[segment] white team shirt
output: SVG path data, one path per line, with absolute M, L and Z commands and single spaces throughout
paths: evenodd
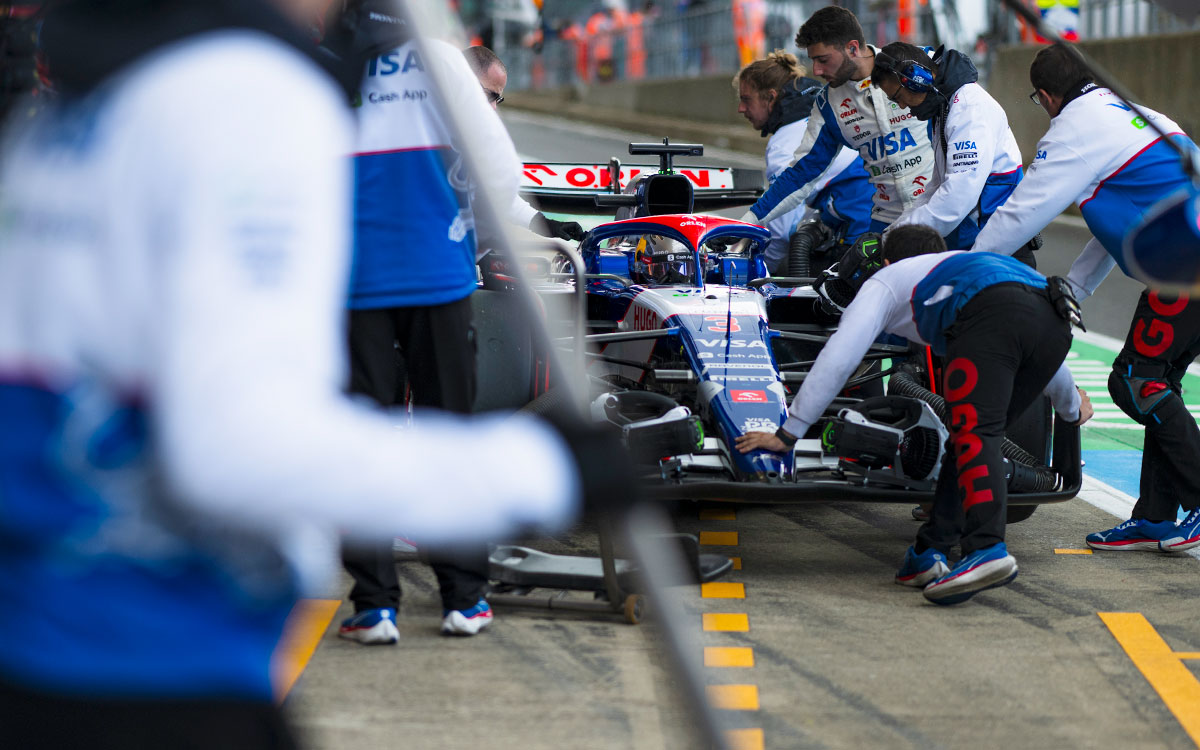
M 801 118 L 780 128 L 768 138 L 765 158 L 766 162 L 765 177 L 768 186 L 798 158 L 799 150 L 808 126 L 809 118 Z M 769 268 L 774 266 L 787 257 L 788 243 L 797 226 L 803 221 L 819 216 L 819 207 L 802 204 L 764 224 L 772 234 L 764 254 Z M 813 184 L 815 188 L 808 201 L 853 163 L 859 154 L 849 148 L 843 147 L 830 165 Z
M 914 290 L 933 268 L 948 257 L 962 250 L 911 257 L 884 267 L 868 278 L 842 316 L 837 329 L 823 348 L 788 410 L 788 417 L 782 428 L 791 435 L 802 436 L 823 414 L 825 409 L 843 388 L 873 343 L 881 333 L 890 333 L 917 343 L 928 345 L 918 330 L 913 311 Z M 1069 370 L 1064 362 L 1045 389 L 1056 410 L 1068 423 L 1079 420 L 1079 397 Z
M 942 149 L 942 128 L 934 128 L 931 140 L 934 156 L 934 168 L 925 191 L 889 228 L 910 224 L 927 224 L 943 236 L 950 235 L 976 208 L 989 175 L 1010 173 L 1022 168 L 1021 154 L 1003 108 L 978 83 L 967 83 L 956 92 L 944 123 L 946 151 Z
M 194 511 L 275 537 L 301 568 L 312 572 L 313 541 L 337 529 L 357 538 L 386 539 L 401 532 L 429 543 L 496 537 L 532 523 L 564 524 L 576 503 L 578 481 L 563 443 L 545 427 L 528 419 L 420 415 L 414 429 L 397 430 L 393 419 L 346 400 L 344 314 L 349 264 L 351 169 L 354 128 L 341 91 L 299 54 L 263 34 L 235 31 L 210 34 L 166 48 L 122 75 L 74 111 L 79 127 L 71 139 L 47 140 L 35 121 L 7 144 L 0 170 L 0 361 L 4 378 L 62 392 L 85 385 L 95 391 L 95 404 L 141 402 L 152 424 L 155 481 Z
M 1159 138 L 1156 132 L 1137 119 L 1109 89 L 1097 88 L 1069 102 L 1051 122 L 1049 129 L 1039 142 L 1035 157 L 1024 178 L 1003 206 L 993 215 L 977 237 L 973 249 L 1012 254 L 1073 203 L 1082 204 L 1094 197 L 1108 178 L 1120 170 Z M 1094 236 L 1086 245 L 1066 276 L 1079 300 L 1089 296 L 1116 265 L 1115 259 Z M 1112 231 L 1120 235 L 1130 227 L 1119 226 L 1127 217 L 1115 212 L 1109 215 L 1089 216 L 1084 213 L 1093 233 Z M 1143 108 L 1147 115 L 1169 133 L 1182 131 L 1179 125 L 1165 115 Z

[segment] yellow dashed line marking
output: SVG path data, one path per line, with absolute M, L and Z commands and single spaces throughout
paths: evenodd
M 704 647 L 704 666 L 709 667 L 754 667 L 753 649 L 748 647 Z
M 731 750 L 765 750 L 763 729 L 754 729 L 746 729 L 730 730 L 726 732 L 726 738 Z
M 745 599 L 745 593 L 744 584 L 740 583 L 720 582 L 708 582 L 701 585 L 701 594 L 702 598 L 711 599 Z
M 748 615 L 743 613 L 703 613 L 702 618 L 702 629 L 707 632 L 749 632 L 749 627 Z
M 1182 661 L 1186 658 L 1198 658 L 1200 654 L 1173 652 L 1162 638 L 1141 613 L 1097 613 L 1134 664 L 1155 690 L 1189 736 L 1200 747 L 1200 681 Z
M 710 685 L 706 689 L 709 703 L 716 709 L 749 711 L 760 709 L 758 686 L 750 684 Z M 754 649 L 747 647 L 711 647 L 704 647 L 704 666 L 714 668 L 754 668 Z M 702 630 L 709 632 L 749 632 L 748 615 L 743 613 L 706 613 L 702 615 Z M 726 730 L 725 737 L 730 750 L 764 750 L 764 734 L 761 728 Z M 701 597 L 705 599 L 745 599 L 745 584 L 732 582 L 710 582 L 701 584 Z M 699 535 L 699 544 L 707 546 L 736 546 L 739 542 L 738 531 L 701 531 Z M 700 521 L 736 521 L 737 517 L 733 508 L 707 508 L 699 511 Z M 730 557 L 734 571 L 742 569 L 742 557 Z
M 1089 555 L 1093 554 L 1093 549 L 1065 548 L 1057 548 L 1053 550 L 1055 554 L 1070 555 Z
M 702 545 L 727 546 L 734 546 L 738 545 L 738 532 L 734 531 L 701 531 L 699 535 L 699 543 Z
M 706 688 L 707 695 L 709 702 L 714 708 L 730 710 L 759 710 L 759 704 L 758 689 L 756 685 L 735 684 L 733 685 L 711 685 Z
M 297 603 L 286 620 L 283 634 L 272 658 L 272 674 L 277 701 L 283 701 L 308 663 L 340 605 L 340 600 L 302 599 Z

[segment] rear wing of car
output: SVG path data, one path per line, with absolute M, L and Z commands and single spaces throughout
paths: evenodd
M 578 213 L 612 214 L 613 204 L 603 197 L 620 195 L 629 182 L 641 176 L 659 174 L 661 165 L 647 164 L 621 164 L 615 160 L 607 164 L 558 162 L 528 162 L 524 164 L 520 188 L 523 196 L 545 210 Z M 674 173 L 686 177 L 692 185 L 694 196 L 693 211 L 702 212 L 752 204 L 762 195 L 764 188 L 762 171 L 752 169 L 694 166 L 674 167 Z

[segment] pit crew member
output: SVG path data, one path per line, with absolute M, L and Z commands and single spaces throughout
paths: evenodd
M 890 227 L 921 223 L 941 232 L 949 248 L 970 249 L 980 228 L 1013 191 L 1023 175 L 1021 155 L 1002 106 L 976 82 L 979 76 L 971 59 L 956 50 L 940 51 L 932 60 L 923 49 L 901 41 L 885 45 L 876 55 L 871 84 L 882 89 L 891 100 L 908 109 L 918 120 L 928 121 L 934 154 L 934 170 L 923 194 Z M 1016 257 L 1036 268 L 1031 248 L 1023 247 Z
M 303 591 L 324 591 L 338 531 L 381 542 L 402 530 L 434 542 L 481 541 L 537 522 L 560 528 L 572 513 L 581 484 L 569 444 L 534 419 L 429 417 L 416 430 L 397 432 L 391 419 L 352 404 L 343 394 L 345 293 L 349 266 L 351 117 L 346 103 L 360 73 L 320 58 L 303 27 L 311 0 L 186 0 L 107 3 L 57 2 L 44 21 L 41 37 L 60 95 L 6 134 L 0 168 L 0 406 L 5 431 L 0 446 L 0 705 L 4 747 L 127 750 L 134 747 L 291 748 L 296 745 L 275 700 L 270 664 L 286 618 Z M 472 456 L 473 472 L 462 472 L 462 453 L 443 449 L 451 443 Z M 608 464 L 596 479 L 623 475 Z M 573 454 L 588 464 L 591 448 Z
M 426 60 L 402 23 L 390 21 L 389 0 L 371 0 L 365 6 L 374 9 L 358 30 L 363 46 L 379 52 L 367 65 L 360 97 L 355 164 L 355 253 L 351 276 L 349 333 L 351 392 L 365 394 L 384 407 L 392 406 L 403 391 L 396 350 L 402 355 L 411 404 L 469 414 L 475 399 L 476 369 L 470 296 L 477 286 L 475 217 L 470 204 L 470 186 L 460 152 L 451 146 L 451 132 L 427 66 L 435 66 L 458 99 L 474 132 L 488 144 L 488 157 L 478 176 L 498 196 L 515 196 L 521 168 L 511 139 L 462 55 L 450 45 L 431 40 L 425 47 L 435 59 Z M 340 636 L 366 644 L 395 644 L 399 635 L 393 620 L 402 596 L 391 544 L 347 545 L 342 558 L 355 583 L 349 595 L 356 613 L 341 624 Z M 428 557 L 438 581 L 443 607 L 443 633 L 472 636 L 491 623 L 493 614 L 484 596 L 489 565 L 486 545 L 430 551 Z
M 753 223 L 767 223 L 799 206 L 822 185 L 819 179 L 844 146 L 858 151 L 868 171 L 868 178 L 876 189 L 873 199 L 871 231 L 880 233 L 922 194 L 933 172 L 933 155 L 927 129 L 917 122 L 910 111 L 889 100 L 870 80 L 876 49 L 864 43 L 862 28 L 852 11 L 833 6 L 818 9 L 797 32 L 796 45 L 805 48 L 813 63 L 813 73 L 827 82 L 815 100 L 805 135 L 797 152 L 797 161 L 781 174 L 741 220 Z
M 479 44 L 463 50 L 463 54 L 494 111 L 504 100 L 503 94 L 508 78 L 506 66 L 492 50 Z M 509 211 L 509 219 L 518 225 L 527 227 L 541 235 L 568 240 L 581 241 L 584 235 L 581 225 L 576 222 L 564 222 L 550 219 L 515 193 Z
M 765 175 L 769 184 L 794 162 L 806 132 L 813 103 L 820 88 L 818 81 L 805 77 L 805 71 L 794 55 L 776 50 L 765 58 L 746 65 L 732 80 L 739 97 L 738 111 L 767 139 Z M 842 147 L 822 176 L 822 187 L 811 194 L 804 204 L 778 217 L 768 224 L 772 236 L 763 254 L 769 271 L 778 275 L 786 265 L 790 238 L 800 223 L 810 217 L 819 218 L 826 227 L 841 235 L 845 243 L 851 244 L 870 227 L 870 213 L 874 189 L 869 182 L 861 159 L 855 151 Z
M 944 459 L 930 518 L 921 527 L 895 580 L 899 584 L 924 587 L 925 598 L 939 604 L 956 604 L 985 589 L 1007 584 L 1017 575 L 1017 563 L 1005 546 L 1006 480 L 1001 450 L 1005 427 L 1045 391 L 1064 420 L 1081 425 L 1092 413 L 1085 393 L 1078 391 L 1064 362 L 1071 340 L 1070 325 L 1052 303 L 1046 278 L 1008 256 L 947 250 L 938 231 L 919 224 L 895 228 L 885 240 L 882 258 L 863 258 L 864 269 L 885 265 L 867 279 L 845 311 L 838 329 L 822 350 L 788 411 L 788 419 L 776 433 L 750 432 L 736 439 L 737 449 L 786 451 L 819 419 L 882 331 L 931 347 L 946 363 L 943 382 L 954 460 Z M 961 544 L 962 559 L 951 569 L 946 559 L 954 544 Z
M 1109 90 L 1095 85 L 1088 71 L 1069 52 L 1056 46 L 1040 49 L 1030 68 L 1032 95 L 1051 117 L 1051 126 L 1039 143 L 1027 176 L 976 238 L 975 250 L 1011 253 L 1073 202 L 1077 203 L 1093 235 L 1073 264 L 1067 277 L 1078 299 L 1091 295 L 1115 265 L 1130 273 L 1122 264 L 1122 241 L 1158 201 L 1185 187 L 1188 180 L 1175 153 Z M 1130 520 L 1111 529 L 1086 536 L 1092 549 L 1180 551 L 1200 546 L 1200 430 L 1180 397 L 1183 372 L 1200 350 L 1200 307 L 1185 294 L 1173 295 L 1146 290 L 1140 295 L 1123 348 L 1115 360 L 1108 387 L 1116 405 L 1145 428 L 1139 498 Z M 1161 113 L 1144 109 L 1177 142 L 1195 150 L 1195 145 L 1176 123 Z M 1175 522 L 1180 505 L 1189 513 L 1177 526 Z

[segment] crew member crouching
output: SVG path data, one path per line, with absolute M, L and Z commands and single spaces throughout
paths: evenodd
M 789 417 L 777 433 L 751 432 L 737 438 L 737 449 L 785 451 L 819 419 L 882 331 L 928 346 L 945 360 L 943 387 L 954 460 L 943 461 L 930 518 L 922 526 L 895 579 L 898 584 L 923 587 L 926 598 L 938 604 L 958 604 L 982 590 L 1010 583 L 1017 575 L 1017 563 L 1004 544 L 1007 490 L 1001 448 L 1006 426 L 1045 392 L 1060 416 L 1071 424 L 1083 424 L 1093 413 L 1085 392 L 1077 389 L 1064 362 L 1071 343 L 1070 324 L 1051 301 L 1047 278 L 1011 257 L 979 252 L 947 251 L 938 231 L 923 225 L 909 225 L 890 231 L 882 250 L 861 257 L 862 267 L 870 275 L 843 314 L 839 328 L 823 349 L 789 409 Z M 952 546 L 960 544 L 963 557 L 951 568 L 947 561 Z

